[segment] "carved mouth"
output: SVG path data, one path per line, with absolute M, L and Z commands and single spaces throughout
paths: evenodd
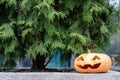
M 92 69 L 97 69 L 100 65 L 102 63 L 97 63 L 99 64 L 96 64 L 92 66 L 89 64 L 83 65 L 85 66 L 78 65 L 79 67 L 83 69 L 87 69 L 88 67 Z

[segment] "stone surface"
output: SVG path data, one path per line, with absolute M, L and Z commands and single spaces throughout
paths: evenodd
M 22 73 L 16 72 L 0 72 L 0 80 L 120 80 L 120 72 L 113 71 L 109 71 L 106 73 L 83 73 L 69 72 L 26 72 Z

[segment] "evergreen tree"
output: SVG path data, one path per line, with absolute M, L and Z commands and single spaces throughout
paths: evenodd
M 61 49 L 65 54 L 69 53 L 73 53 L 76 55 L 83 53 L 88 49 L 90 49 L 97 52 L 102 52 L 107 49 L 110 45 L 110 38 L 109 38 L 112 33 L 117 31 L 117 28 L 113 20 L 114 19 L 113 14 L 115 12 L 113 8 L 109 5 L 107 0 L 0 0 L 0 16 L 1 14 L 0 21 L 0 53 L 4 56 L 5 62 L 5 67 L 10 67 L 16 66 L 14 62 L 18 56 L 22 56 L 24 57 L 26 55 L 33 58 L 34 66 L 32 67 L 37 68 L 44 68 L 45 66 L 44 67 L 45 58 L 53 55 L 53 51 L 56 49 Z

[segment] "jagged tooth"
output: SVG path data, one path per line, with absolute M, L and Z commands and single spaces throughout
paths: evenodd
M 91 66 L 94 66 L 95 63 L 91 63 Z
M 82 66 L 82 68 L 85 64 L 85 62 L 79 62 L 75 63 L 79 66 Z

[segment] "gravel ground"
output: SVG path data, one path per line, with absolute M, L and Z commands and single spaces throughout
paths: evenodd
M 65 72 L 60 73 L 62 72 L 22 72 L 24 73 L 18 72 L 0 72 L 0 80 L 120 80 L 120 73 L 116 71 L 109 71 L 106 73 L 81 73 L 73 72 L 75 73 Z

